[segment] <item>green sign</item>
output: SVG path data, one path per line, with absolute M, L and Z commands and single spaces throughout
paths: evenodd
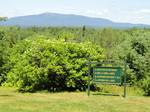
M 92 81 L 93 83 L 100 84 L 112 84 L 119 85 L 123 84 L 124 86 L 124 97 L 126 97 L 126 69 L 127 65 L 126 63 L 122 63 L 122 64 L 123 65 L 119 66 L 121 64 L 118 64 L 118 68 L 116 65 L 115 67 L 116 63 L 115 61 L 111 61 L 107 60 L 109 61 L 105 60 L 107 61 L 95 62 L 90 62 L 89 60 L 88 65 L 88 97 L 90 94 L 90 82 Z M 96 66 L 94 65 L 102 65 L 100 66 L 93 67 L 91 66 Z M 123 78 L 123 80 L 120 79 Z M 121 82 L 122 81 L 124 82 Z
M 93 78 L 92 79 L 94 83 L 109 84 L 121 84 L 121 82 L 122 68 L 120 67 L 94 67 L 93 70 Z

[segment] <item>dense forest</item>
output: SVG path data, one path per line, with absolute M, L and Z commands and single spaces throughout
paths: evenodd
M 86 64 L 88 60 L 95 61 L 105 60 L 109 59 L 116 60 L 127 63 L 127 81 L 130 86 L 137 86 L 143 89 L 146 95 L 150 95 L 150 29 L 140 29 L 136 28 L 128 29 L 99 28 L 79 27 L 37 27 L 23 28 L 13 26 L 15 27 L 0 27 L 0 86 L 13 86 L 17 87 L 19 91 L 26 91 L 33 92 L 38 90 L 42 90 L 46 89 L 50 91 L 62 91 L 66 90 L 71 91 L 77 90 L 84 91 L 87 87 L 87 64 Z

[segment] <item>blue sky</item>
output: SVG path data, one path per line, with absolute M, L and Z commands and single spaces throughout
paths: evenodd
M 69 14 L 75 14 L 89 16 L 94 17 L 105 18 L 118 22 L 124 22 L 137 23 L 141 23 L 150 24 L 150 0 L 0 0 L 0 16 L 14 17 L 15 16 L 21 16 L 34 14 L 38 14 L 48 12 L 60 13 Z

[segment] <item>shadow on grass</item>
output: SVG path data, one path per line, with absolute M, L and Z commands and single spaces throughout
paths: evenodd
M 0 96 L 1 97 L 13 97 L 13 95 L 6 95 L 8 94 L 4 95 L 5 94 L 1 95 Z
M 110 96 L 122 96 L 118 94 L 106 93 L 93 93 L 93 95 L 97 95 Z

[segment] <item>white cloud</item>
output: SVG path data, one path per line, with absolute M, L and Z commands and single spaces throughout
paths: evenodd
M 105 9 L 100 11 L 98 10 L 88 10 L 82 13 L 84 15 L 92 17 L 100 17 L 104 16 L 109 13 L 109 10 L 107 9 Z
M 103 15 L 103 12 L 91 10 L 88 10 L 84 12 L 86 15 L 93 16 L 99 16 Z
M 136 16 L 138 17 L 131 17 L 131 19 L 137 19 L 140 20 L 145 18 L 140 16 L 138 16 L 140 17 Z
M 104 13 L 108 13 L 110 11 L 108 9 L 104 9 L 103 11 Z
M 137 11 L 135 11 L 135 14 L 150 14 L 150 9 L 141 9 Z
M 143 9 L 139 11 L 142 13 L 150 13 L 150 9 Z
M 25 10 L 23 11 L 18 10 L 16 9 L 17 10 L 5 11 L 6 12 L 0 11 L 0 16 L 4 16 L 10 18 L 10 17 L 21 16 L 27 15 L 25 12 Z

